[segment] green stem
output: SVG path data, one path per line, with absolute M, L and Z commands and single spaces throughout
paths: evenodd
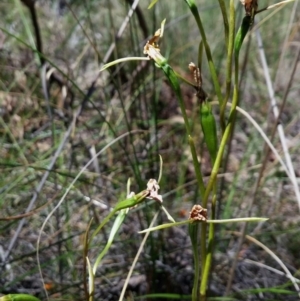
M 193 138 L 190 136 L 188 136 L 189 143 L 193 160 L 193 163 L 197 180 L 200 192 L 201 199 L 205 198 L 204 197 L 205 192 L 205 188 L 201 171 L 199 162 L 197 156 L 196 150 Z
M 221 140 L 220 147 L 213 168 L 209 181 L 207 185 L 203 202 L 205 208 L 206 208 L 209 195 L 212 188 L 214 188 L 214 192 L 212 202 L 212 208 L 211 219 L 213 220 L 215 217 L 216 193 L 216 178 L 221 162 L 225 148 L 227 142 L 229 138 L 235 121 L 236 111 L 236 107 L 238 103 L 239 95 L 238 83 L 239 75 L 239 70 L 238 66 L 239 58 L 239 52 L 244 38 L 247 31 L 243 26 L 247 22 L 243 22 L 241 30 L 240 29 L 238 33 L 235 40 L 235 81 L 233 97 L 232 105 L 230 113 L 228 122 Z M 208 247 L 206 259 L 204 267 L 204 272 L 202 273 L 202 277 L 200 289 L 200 299 L 204 301 L 206 298 L 206 291 L 208 280 L 209 275 L 212 262 L 213 248 L 213 244 L 215 232 L 214 224 L 210 224 L 208 243 Z
M 162 68 L 168 78 L 177 97 L 179 101 L 180 106 L 186 127 L 188 138 L 193 160 L 193 162 L 201 198 L 203 200 L 205 189 L 203 179 L 200 167 L 198 160 L 193 138 L 191 136 L 191 132 L 190 127 L 186 113 L 185 106 L 183 101 L 179 83 L 177 78 L 172 68 L 166 64 L 162 64 Z M 195 236 L 198 232 L 199 225 L 189 225 L 189 229 L 193 234 L 191 238 L 193 246 L 193 251 L 195 271 L 194 274 L 195 274 L 194 283 L 192 294 L 192 300 L 197 301 L 199 288 L 200 267 L 199 262 L 199 256 L 198 249 L 197 236 Z M 206 255 L 206 241 L 202 239 L 201 248 L 201 263 L 204 264 Z M 201 233 L 206 232 L 206 224 L 202 223 Z M 202 237 L 206 235 L 201 235 Z M 203 265 L 202 270 L 203 272 Z
M 210 178 L 206 188 L 205 195 L 203 201 L 203 207 L 206 208 L 209 195 L 212 188 L 216 186 L 216 179 L 225 148 L 227 142 L 231 132 L 233 125 L 235 114 L 235 110 L 237 105 L 238 99 L 238 89 L 235 87 L 234 91 L 232 107 L 227 125 L 224 134 L 222 138 L 216 160 L 214 164 Z M 210 225 L 209 238 L 207 254 L 203 253 L 205 257 L 202 259 L 206 261 L 205 262 L 202 268 L 202 276 L 200 292 L 200 296 L 201 300 L 206 300 L 206 290 L 210 268 L 211 266 L 214 234 L 215 230 L 214 225 Z M 201 246 L 204 253 L 204 248 L 206 236 L 206 223 L 202 224 L 201 242 Z M 212 203 L 212 216 L 215 217 L 216 188 L 214 188 L 214 193 Z
M 205 194 L 203 202 L 203 207 L 206 208 L 209 195 L 214 185 L 224 152 L 226 144 L 228 140 L 235 121 L 236 109 L 237 104 L 238 106 L 239 92 L 238 80 L 239 78 L 239 53 L 244 39 L 251 25 L 251 16 L 245 16 L 243 20 L 242 24 L 237 34 L 234 42 L 235 62 L 235 81 L 233 95 L 233 99 L 229 117 L 224 133 L 222 137 L 219 149 L 216 160 L 214 164 L 210 178 L 206 188 Z
M 206 240 L 207 228 L 207 224 L 205 223 L 201 223 L 201 233 L 200 242 L 201 260 L 201 277 L 203 277 L 203 275 L 205 268 L 207 252 Z
M 200 291 L 200 300 L 205 300 L 206 296 L 206 290 L 208 282 L 210 270 L 211 269 L 213 254 L 214 241 L 215 235 L 215 224 L 210 222 L 209 227 L 208 243 L 206 259 L 204 267 L 204 270 L 202 274 L 201 284 Z M 214 220 L 216 216 L 216 206 L 217 186 L 215 182 L 214 189 L 214 194 L 212 199 L 211 212 L 211 220 Z
M 219 3 L 223 18 L 224 30 L 226 46 L 228 46 L 229 27 L 227 14 L 225 2 L 224 0 L 219 0 Z
M 189 7 L 197 23 L 203 42 L 205 50 L 212 79 L 216 93 L 218 98 L 219 104 L 221 106 L 223 102 L 220 85 L 218 79 L 215 66 L 212 57 L 211 51 L 209 45 L 207 41 L 205 32 L 202 23 L 198 10 L 198 9 L 194 1 L 195 0 L 185 0 Z
M 234 42 L 235 28 L 235 13 L 234 0 L 230 0 L 230 13 L 229 34 L 229 38 L 227 50 L 227 56 L 226 77 L 226 92 L 224 101 L 221 108 L 220 114 L 220 118 L 221 128 L 224 129 L 225 127 L 225 115 L 226 105 L 230 96 L 231 90 L 232 65 L 232 59 Z
M 226 144 L 230 135 L 231 130 L 232 130 L 235 113 L 236 108 L 238 100 L 238 91 L 236 87 L 235 86 L 234 91 L 233 100 L 231 110 L 226 128 L 225 129 L 224 135 L 222 137 L 219 148 L 216 160 L 214 164 L 208 184 L 207 184 L 203 202 L 203 207 L 206 208 L 209 195 L 212 189 L 216 179 L 218 172 L 222 159 Z
M 192 294 L 192 301 L 197 301 L 198 299 L 199 294 L 200 268 L 199 256 L 198 247 L 198 241 L 199 223 L 190 223 L 188 226 L 189 231 L 189 235 L 191 239 L 193 253 L 194 261 L 194 276 L 195 274 Z
M 209 152 L 212 165 L 215 163 L 218 151 L 218 140 L 216 124 L 214 116 L 209 103 L 207 102 L 202 102 L 200 109 L 200 118 L 202 130 L 204 135 L 204 139 L 207 146 Z M 201 258 L 202 262 L 202 275 L 200 291 L 200 300 L 205 300 L 206 296 L 206 290 L 210 268 L 211 266 L 213 251 L 212 244 L 213 246 L 215 224 L 209 225 L 209 239 L 208 244 L 206 250 L 206 240 L 207 226 L 204 222 L 202 226 L 201 239 L 201 250 L 202 254 Z M 214 186 L 214 196 L 212 201 L 211 212 L 211 219 L 215 219 L 216 196 L 217 190 L 217 184 L 215 181 Z
M 156 58 L 156 64 L 163 70 L 169 81 L 174 91 L 179 102 L 185 125 L 193 160 L 194 167 L 197 179 L 201 197 L 203 200 L 205 189 L 200 167 L 197 157 L 197 155 L 193 139 L 191 135 L 191 129 L 186 112 L 184 102 L 182 96 L 180 87 L 177 76 L 171 67 L 164 58 L 157 55 Z M 196 246 L 193 247 L 194 260 L 195 268 L 195 275 L 193 291 L 193 301 L 196 301 L 197 299 L 199 288 L 200 267 L 199 264 L 198 244 L 196 242 Z M 201 261 L 203 265 L 205 262 L 206 246 L 206 242 L 204 238 L 204 243 L 205 244 L 201 243 L 201 255 L 202 253 Z M 199 233 L 198 232 L 198 225 L 193 225 L 189 227 L 192 231 Z M 201 232 L 206 231 L 206 226 L 203 222 Z M 195 242 L 196 239 L 193 234 L 191 237 L 192 242 Z M 201 235 L 202 238 L 206 235 Z M 197 231 L 196 232 L 195 227 L 197 227 Z M 203 266 L 202 269 L 203 272 Z

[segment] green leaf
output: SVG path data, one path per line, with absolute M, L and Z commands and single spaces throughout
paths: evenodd
M 31 295 L 25 294 L 11 294 L 3 296 L 0 299 L 0 301 L 41 301 L 41 300 Z

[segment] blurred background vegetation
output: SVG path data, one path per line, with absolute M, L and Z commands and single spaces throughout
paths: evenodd
M 197 26 L 184 1 L 160 1 L 150 10 L 146 9 L 150 1 L 140 1 L 134 13 L 127 19 L 133 0 L 66 0 L 38 1 L 3 0 L 0 4 L 0 155 L 0 293 L 30 293 L 43 299 L 45 287 L 51 299 L 82 300 L 84 296 L 83 248 L 84 236 L 90 220 L 94 229 L 117 201 L 126 196 L 126 182 L 131 177 L 131 191 L 142 191 L 150 178 L 157 178 L 159 173 L 159 153 L 163 160 L 163 176 L 160 184 L 165 206 L 176 220 L 186 219 L 193 204 L 199 203 L 198 190 L 184 126 L 176 98 L 162 73 L 149 62 L 129 62 L 99 73 L 102 64 L 116 59 L 131 56 L 143 56 L 143 47 L 165 17 L 167 22 L 160 48 L 172 67 L 182 76 L 192 80 L 187 65 L 192 61 L 196 62 L 200 39 Z M 249 225 L 247 232 L 265 244 L 283 260 L 293 274 L 300 270 L 300 256 L 299 211 L 292 186 L 272 154 L 268 156 L 267 167 L 253 203 L 252 197 L 259 170 L 267 154 L 261 136 L 244 117 L 239 116 L 220 180 L 218 218 L 244 217 L 249 215 L 269 217 L 268 223 Z M 270 73 L 279 103 L 288 90 L 287 101 L 281 117 L 297 177 L 300 169 L 299 142 L 300 117 L 299 113 L 300 73 L 297 69 L 288 89 L 291 71 L 299 50 L 299 8 L 294 15 L 294 2 L 279 9 L 258 14 L 257 18 Z M 166 297 L 182 300 L 191 293 L 193 269 L 190 243 L 186 227 L 154 232 L 149 238 L 136 268 L 127 293 L 128 300 L 147 294 L 159 293 L 178 294 Z M 246 239 L 241 249 L 230 296 L 239 300 L 298 300 L 288 278 L 278 272 L 279 266 L 267 253 Z M 158 206 L 149 201 L 131 211 L 97 273 L 96 300 L 117 300 L 125 278 L 142 239 L 137 232 L 148 227 L 151 219 Z M 270 136 L 275 120 L 271 113 L 269 98 L 254 31 L 247 36 L 241 54 L 241 85 L 240 106 L 250 114 Z M 238 237 L 231 231 L 241 231 L 241 224 L 218 227 L 214 265 L 209 288 L 210 296 L 223 296 L 232 262 L 237 251 Z M 217 69 L 220 82 L 225 87 L 226 56 L 222 16 L 217 1 L 198 0 L 199 9 Z M 192 88 L 182 84 L 182 89 L 204 175 L 209 176 L 211 169 L 208 155 L 203 149 L 203 139 L 199 124 L 199 107 Z M 43 229 L 39 254 L 45 285 L 41 283 L 36 257 L 37 239 L 43 222 L 59 201 L 74 178 L 87 162 L 103 148 L 107 147 L 86 169 Z M 107 241 L 109 230 L 108 225 L 93 241 L 88 257 L 95 258 Z M 204 88 L 212 100 L 216 99 L 205 59 L 202 68 Z M 236 0 L 237 28 L 244 15 L 244 8 Z M 280 153 L 282 148 L 275 134 L 274 144 Z M 261 9 L 271 3 L 267 0 L 258 2 Z M 127 132 L 133 132 L 117 142 L 113 140 Z M 166 221 L 165 215 L 160 215 L 159 224 Z

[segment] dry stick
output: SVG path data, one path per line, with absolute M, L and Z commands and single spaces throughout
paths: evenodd
M 260 29 L 256 29 L 256 34 L 259 52 L 261 58 L 268 90 L 274 115 L 277 120 L 280 117 L 277 102 L 276 104 L 275 94 L 270 77 L 270 76 L 264 50 L 260 33 Z M 289 172 L 292 177 L 292 183 L 294 187 L 295 196 L 296 196 L 298 204 L 300 211 L 300 193 L 299 188 L 295 174 L 295 172 L 289 151 L 287 146 L 286 139 L 282 124 L 279 122 L 277 127 L 280 140 L 283 150 L 285 157 L 286 162 Z M 288 86 L 288 88 L 290 87 L 291 81 Z M 299 57 L 299 51 L 298 53 L 298 59 Z M 286 92 L 286 96 L 287 94 L 289 92 Z

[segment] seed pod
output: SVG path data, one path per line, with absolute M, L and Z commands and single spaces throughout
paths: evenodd
M 201 104 L 200 113 L 200 119 L 202 130 L 204 135 L 204 139 L 206 144 L 211 158 L 212 163 L 213 165 L 215 161 L 217 156 L 218 148 L 218 144 L 217 131 L 215 119 L 213 114 L 211 108 L 210 104 L 208 102 L 204 102 Z

